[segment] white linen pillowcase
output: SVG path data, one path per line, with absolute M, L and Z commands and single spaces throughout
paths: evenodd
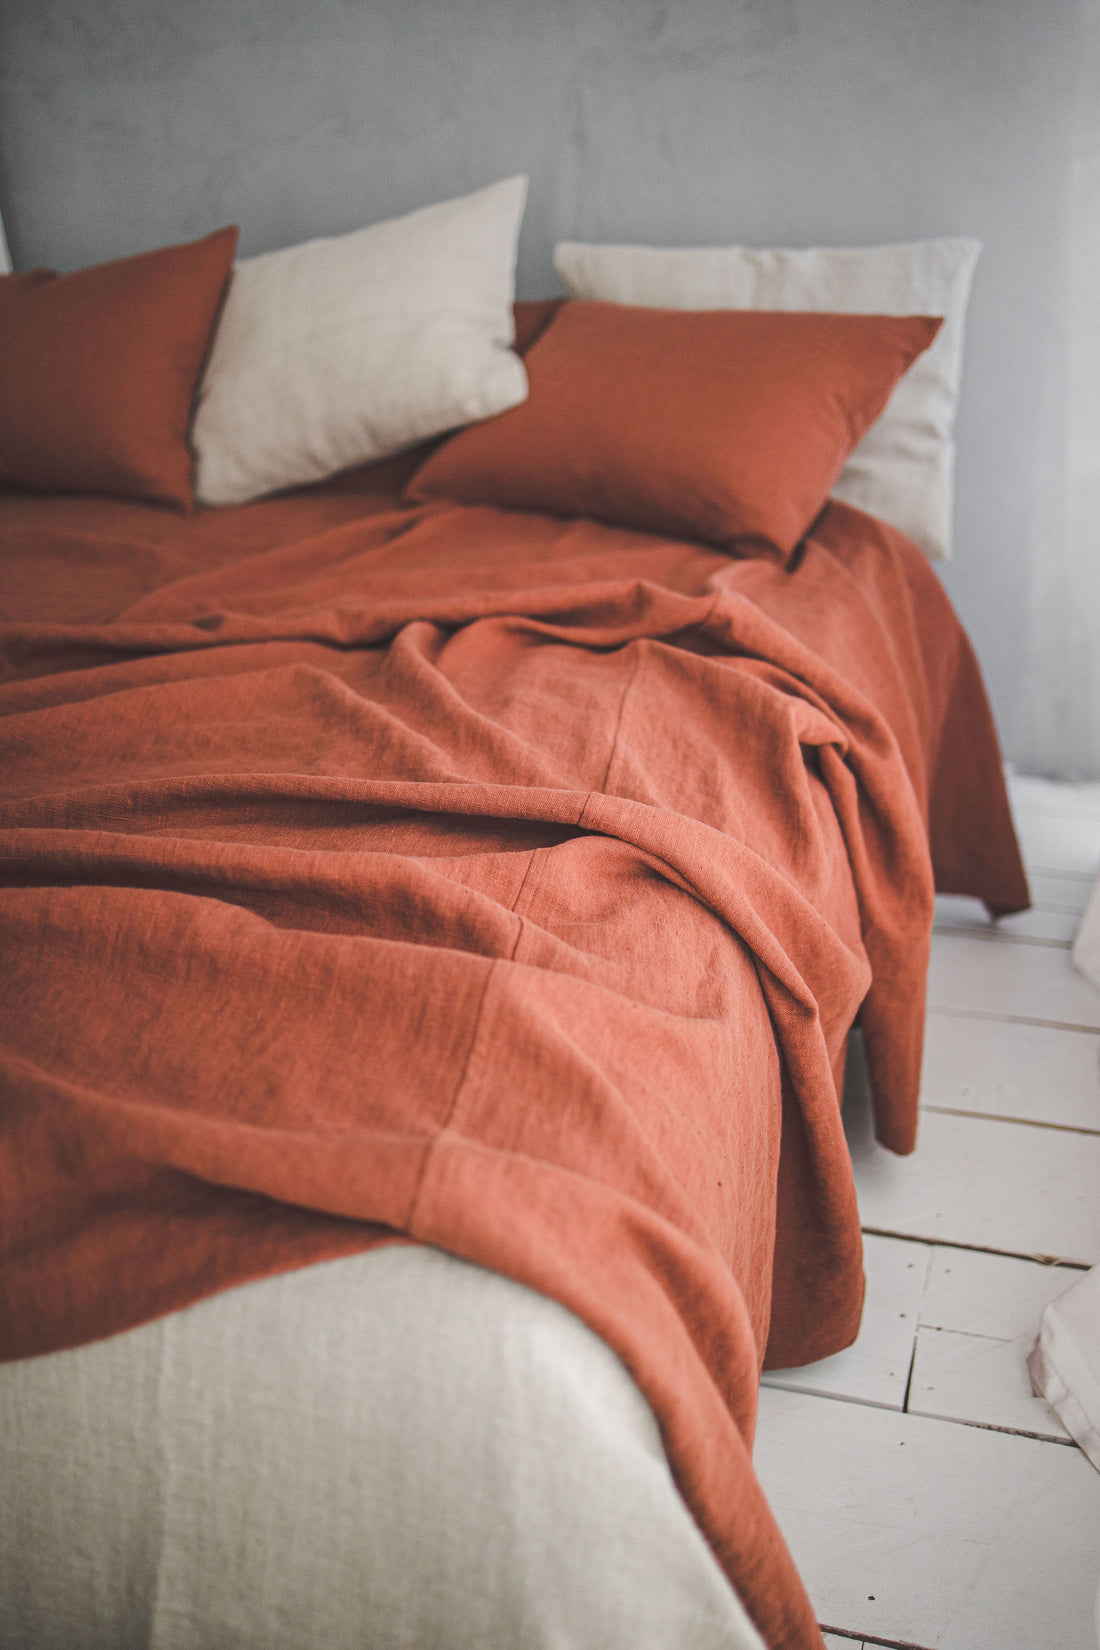
M 961 375 L 964 315 L 980 243 L 968 237 L 947 238 L 862 248 L 756 249 L 746 247 L 665 249 L 630 245 L 558 244 L 554 265 L 570 296 L 643 306 L 682 309 L 736 309 L 939 315 L 945 319 L 937 338 L 900 379 L 884 412 L 855 448 L 833 490 L 833 495 L 889 522 L 911 537 L 932 561 L 950 557 L 954 455 L 953 428 Z
M 315 240 L 237 263 L 199 393 L 193 429 L 197 500 L 208 505 L 238 504 L 283 488 L 318 480 L 354 465 L 386 456 L 439 433 L 495 414 L 521 402 L 528 392 L 525 368 L 512 349 L 516 248 L 528 181 L 517 175 L 471 194 L 342 236 Z

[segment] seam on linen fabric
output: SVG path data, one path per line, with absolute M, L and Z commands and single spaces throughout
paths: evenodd
M 643 659 L 643 649 L 638 647 L 630 676 L 623 689 L 605 771 L 597 792 L 589 792 L 577 824 L 582 822 L 593 794 L 608 795 L 607 788 L 618 749 L 627 705 L 641 670 Z M 682 627 L 700 634 L 705 633 L 723 599 L 723 592 L 719 590 L 714 593 L 705 615 L 694 624 Z M 634 638 L 634 641 L 667 642 L 668 636 Z
M 439 1128 L 428 1144 L 422 1158 L 404 1222 L 406 1230 L 411 1231 L 415 1224 L 417 1210 L 426 1176 L 440 1138 L 447 1133 L 469 1076 L 474 1051 L 478 1043 L 490 983 L 500 958 L 493 957 L 489 963 L 474 1019 L 473 1027 L 461 1075 L 455 1086 L 449 1106 Z
M 528 885 L 536 861 L 544 853 L 544 849 L 536 848 L 529 851 L 528 862 L 517 890 L 511 902 L 510 911 L 516 918 L 516 936 L 508 960 L 515 960 L 516 955 L 525 925 L 523 917 L 518 910 Z
M 429 1143 L 422 1159 L 406 1216 L 406 1225 L 411 1227 L 415 1220 L 424 1182 L 439 1140 L 448 1133 L 469 1078 L 481 1031 L 490 984 L 501 958 L 495 957 L 490 960 L 475 1017 L 473 1028 L 461 1075 L 455 1087 L 450 1104 L 439 1128 Z M 509 908 L 516 917 L 516 932 L 511 949 L 506 960 L 514 960 L 525 926 L 523 918 L 516 913 L 516 908 L 528 884 L 535 863 L 545 850 L 531 849 L 527 865 Z
M 624 687 L 619 706 L 605 771 L 599 787 L 600 794 L 607 794 L 606 788 L 609 782 L 612 768 L 618 751 L 619 743 L 626 706 L 640 670 L 643 650 L 639 647 L 634 659 L 633 668 Z

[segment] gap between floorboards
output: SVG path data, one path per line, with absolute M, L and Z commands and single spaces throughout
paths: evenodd
M 1041 1265 L 1085 1272 L 1091 1270 L 1090 1263 L 1073 1261 L 1063 1257 L 1035 1252 L 1010 1251 L 988 1245 L 974 1244 L 937 1238 L 921 1237 L 884 1228 L 864 1226 L 860 1228 L 864 1235 L 923 1243 L 936 1248 L 955 1249 L 1001 1256 L 1008 1259 L 1030 1261 Z
M 930 1650 L 930 1647 L 921 1645 L 914 1641 L 868 1639 L 865 1634 L 857 1633 L 836 1627 L 819 1624 L 821 1632 L 847 1640 L 855 1644 L 864 1646 L 864 1650 Z
M 941 1105 L 925 1103 L 921 1107 L 922 1112 L 936 1113 L 945 1115 L 976 1118 L 988 1121 L 997 1121 L 1090 1136 L 1100 1135 L 1100 1129 L 1093 1129 L 1081 1125 L 1067 1124 L 1032 1118 L 1016 1117 L 970 1109 L 947 1107 Z
M 791 1392 L 816 1399 L 891 1413 L 912 1415 L 920 1420 L 1025 1438 L 1041 1444 L 1052 1444 L 1073 1449 L 1079 1447 L 1071 1437 L 1059 1438 L 1029 1430 L 958 1417 L 909 1410 L 908 1405 L 913 1366 L 911 1362 L 909 1381 L 902 1408 L 882 1401 L 830 1391 L 825 1391 L 818 1387 L 803 1387 L 789 1379 L 774 1391 Z
M 1100 1027 L 1009 1013 L 998 1013 L 988 1010 L 967 1008 L 955 1009 L 941 1005 L 931 1005 L 928 1010 L 929 1014 L 955 1019 L 975 1019 L 1000 1023 L 1011 1023 L 1080 1033 L 1100 1037 Z
M 991 926 L 987 929 L 948 922 L 936 922 L 933 927 L 933 934 L 951 934 L 976 939 L 984 943 L 1004 945 L 1018 945 L 1072 951 L 1073 942 L 1045 937 L 1004 932 Z

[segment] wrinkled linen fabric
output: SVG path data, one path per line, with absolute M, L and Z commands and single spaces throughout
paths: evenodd
M 932 886 L 926 818 L 940 885 L 1007 911 L 1027 902 L 987 706 L 971 653 L 933 573 L 907 540 L 843 505 L 829 505 L 790 569 L 588 522 L 444 505 L 398 510 L 377 480 L 169 524 L 155 511 L 12 498 L 4 502 L 5 586 L 0 936 L 10 966 L 0 1012 L 5 1109 L 0 1124 L 0 1352 L 21 1358 L 108 1335 L 242 1281 L 404 1237 L 443 1248 L 554 1297 L 609 1342 L 655 1411 L 678 1487 L 760 1632 L 772 1647 L 818 1645 L 813 1615 L 750 1467 L 759 1368 L 822 1357 L 855 1337 L 862 1297 L 859 1222 L 837 1099 L 847 1028 L 861 1014 L 882 1140 L 899 1151 L 913 1145 Z
M 449 1650 L 558 1650 L 764 1650 L 760 1640 L 675 1488 L 653 1416 L 619 1359 L 571 1313 L 541 1294 L 428 1247 L 394 1245 L 228 1290 L 180 1312 L 87 1347 L 0 1367 L 0 1650 L 122 1650 L 200 1650 L 231 1643 L 239 1650 L 406 1650 L 445 1643 Z

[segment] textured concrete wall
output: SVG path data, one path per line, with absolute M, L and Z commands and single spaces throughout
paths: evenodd
M 524 169 L 533 181 L 521 252 L 520 288 L 528 296 L 556 289 L 549 256 L 556 238 L 641 239 L 664 243 L 845 244 L 969 232 L 987 244 L 975 283 L 960 428 L 956 561 L 944 578 L 979 648 L 1009 750 L 1025 751 L 1033 768 L 1093 765 L 1096 717 L 1052 755 L 1031 715 L 1033 694 L 1058 688 L 1057 623 L 1035 626 L 1040 554 L 1063 534 L 1073 207 L 1085 17 L 1097 0 L 265 0 L 0 0 L 0 199 L 16 268 L 43 261 L 66 268 L 240 221 L 245 253 L 355 226 Z M 1025 679 L 1020 660 L 1029 634 L 1040 668 Z

